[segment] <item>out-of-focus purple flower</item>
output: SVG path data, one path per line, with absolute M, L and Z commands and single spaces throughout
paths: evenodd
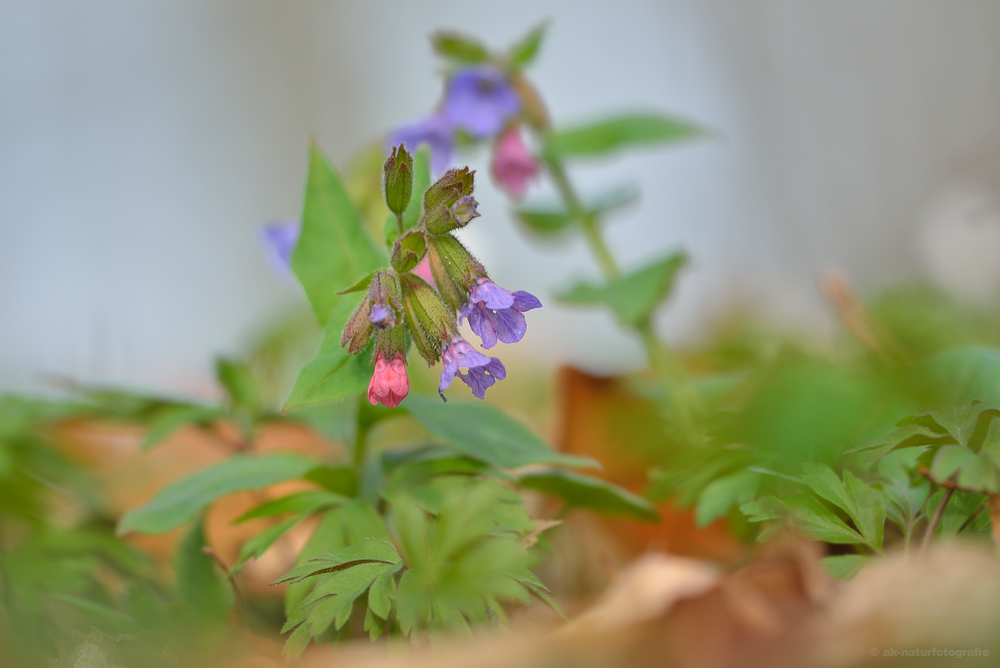
M 396 323 L 396 315 L 394 309 L 388 304 L 384 302 L 377 302 L 371 305 L 369 316 L 369 322 L 376 328 L 383 329 L 395 327 Z
M 536 297 L 525 291 L 511 292 L 500 287 L 488 279 L 479 278 L 476 285 L 470 290 L 468 301 L 460 310 L 460 319 L 468 318 L 471 329 L 480 337 L 484 348 L 492 348 L 499 341 L 506 343 L 515 343 L 521 340 L 526 332 L 526 322 L 523 312 L 543 306 Z
M 539 167 L 536 159 L 527 149 L 517 128 L 512 126 L 499 137 L 496 143 L 491 164 L 493 175 L 504 190 L 514 198 L 519 199 L 524 195 L 529 181 L 537 176 L 539 172 Z
M 423 144 L 429 145 L 431 153 L 431 169 L 433 173 L 439 174 L 445 171 L 450 163 L 453 149 L 453 128 L 450 122 L 441 114 L 436 114 L 427 118 L 402 127 L 393 132 L 388 139 L 387 153 L 394 146 L 405 143 L 413 153 Z
M 464 130 L 471 136 L 478 139 L 495 135 L 502 129 L 509 119 L 519 113 L 521 106 L 521 99 L 505 74 L 500 70 L 491 66 L 481 66 L 460 71 L 449 80 L 442 109 L 443 115 L 453 127 Z
M 439 393 L 444 400 L 443 391 L 449 387 L 456 375 L 471 388 L 473 395 L 480 399 L 484 399 L 485 391 L 499 380 L 503 380 L 506 376 L 505 368 L 499 359 L 486 356 L 474 349 L 472 345 L 459 336 L 453 335 L 450 344 L 442 345 L 442 361 L 444 368 L 440 374 Z M 461 368 L 468 369 L 467 373 L 460 372 Z
M 292 253 L 299 239 L 301 228 L 299 220 L 286 220 L 266 224 L 261 228 L 260 238 L 265 248 L 268 261 L 274 271 L 281 276 L 290 276 L 291 271 L 290 262 Z

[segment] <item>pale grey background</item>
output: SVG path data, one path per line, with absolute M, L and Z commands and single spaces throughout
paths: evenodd
M 895 0 L 834 2 L 797 0 L 651 1 L 372 2 L 152 1 L 22 2 L 0 4 L 0 387 L 24 387 L 43 373 L 190 391 L 204 389 L 213 354 L 237 349 L 249 332 L 299 298 L 296 288 L 270 274 L 256 241 L 257 226 L 265 220 L 298 215 L 308 137 L 314 134 L 334 161 L 342 164 L 372 137 L 429 111 L 439 94 L 438 66 L 426 38 L 435 27 L 460 28 L 501 47 L 544 18 L 554 20 L 541 60 L 531 73 L 559 121 L 582 119 L 617 109 L 665 109 L 717 129 L 725 138 L 629 157 L 611 166 L 583 168 L 576 176 L 587 187 L 637 182 L 645 192 L 641 204 L 612 224 L 613 244 L 626 264 L 638 263 L 676 245 L 688 249 L 696 260 L 660 325 L 671 339 L 693 341 L 715 314 L 734 301 L 752 301 L 763 312 L 797 326 L 822 329 L 829 319 L 814 289 L 817 270 L 838 265 L 867 288 L 909 278 L 921 273 L 918 226 L 935 194 L 990 163 L 1000 146 L 1000 3 L 989 0 Z M 509 219 L 501 197 L 485 185 L 481 190 L 483 216 L 466 237 L 502 285 L 536 292 L 549 307 L 531 314 L 529 335 L 520 349 L 544 362 L 581 362 L 601 371 L 637 365 L 641 352 L 603 313 L 568 311 L 551 305 L 551 293 L 571 276 L 593 274 L 592 263 L 580 244 L 554 250 L 531 247 Z

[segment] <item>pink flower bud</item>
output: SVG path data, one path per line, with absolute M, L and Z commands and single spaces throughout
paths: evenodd
M 375 369 L 368 388 L 368 400 L 373 405 L 380 403 L 389 408 L 396 407 L 408 395 L 409 383 L 405 363 L 402 355 L 397 353 L 390 362 L 386 361 L 384 354 L 380 351 L 376 356 Z
M 496 143 L 491 166 L 494 177 L 504 190 L 511 196 L 516 199 L 523 197 L 529 181 L 538 175 L 539 167 L 535 158 L 527 149 L 516 126 L 511 126 L 501 134 Z
M 432 286 L 436 287 L 436 286 L 430 265 L 430 256 L 426 255 L 422 261 L 411 271 L 413 273 L 421 278 Z

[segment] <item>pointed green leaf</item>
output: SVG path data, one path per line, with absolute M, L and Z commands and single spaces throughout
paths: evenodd
M 249 520 L 291 513 L 307 513 L 311 514 L 329 508 L 345 504 L 350 500 L 339 494 L 332 493 L 328 491 L 313 490 L 293 494 L 265 502 L 248 511 L 233 523 L 241 523 Z
M 411 394 L 401 405 L 429 431 L 454 449 L 474 459 L 503 468 L 514 468 L 531 464 L 550 464 L 579 467 L 597 467 L 597 463 L 588 458 L 559 454 L 524 425 L 509 417 L 488 403 L 464 403 L 458 402 L 444 403 L 439 398 Z
M 522 487 L 538 490 L 564 499 L 568 505 L 586 508 L 610 515 L 626 515 L 647 521 L 657 521 L 661 518 L 655 507 L 647 500 L 601 479 L 571 471 L 552 469 L 546 471 L 529 473 L 520 477 L 518 484 Z
M 486 63 L 490 57 L 489 52 L 484 45 L 474 38 L 451 31 L 437 31 L 431 37 L 432 47 L 438 55 L 462 65 L 472 65 Z M 414 186 L 414 193 L 419 192 Z
M 301 408 L 345 399 L 366 391 L 372 374 L 369 352 L 363 351 L 357 355 L 351 355 L 341 344 L 343 329 L 362 298 L 356 294 L 346 297 L 333 308 L 324 330 L 323 341 L 314 359 L 303 367 L 299 374 L 291 393 L 282 410 L 286 412 Z
M 314 143 L 310 150 L 310 164 L 302 220 L 302 231 L 292 256 L 291 264 L 320 322 L 326 324 L 332 308 L 342 299 L 336 291 L 352 284 L 385 264 L 385 256 L 376 249 L 369 238 L 341 179 Z
M 667 258 L 603 285 L 593 285 L 581 282 L 557 296 L 561 302 L 572 305 L 603 305 L 611 308 L 622 325 L 631 326 L 640 325 L 648 319 L 663 300 L 670 294 L 676 275 L 687 263 L 687 255 L 683 253 L 675 253 Z
M 695 514 L 696 524 L 700 527 L 706 526 L 714 520 L 725 515 L 733 506 L 738 506 L 751 500 L 756 492 L 761 480 L 761 475 L 756 472 L 744 470 L 716 479 L 702 490 L 699 496 Z
M 338 291 L 336 294 L 340 296 L 357 292 L 362 292 L 367 290 L 371 282 L 377 273 L 377 270 L 369 273 L 360 280 L 345 289 Z
M 370 604 L 365 614 L 364 629 L 369 632 L 370 640 L 374 641 L 380 637 L 388 625 L 387 619 L 377 617 L 374 613 Z
M 206 544 L 203 528 L 203 520 L 199 520 L 188 531 L 178 547 L 175 559 L 175 569 L 177 581 L 177 597 L 190 613 L 202 618 L 221 622 L 226 618 L 233 602 L 232 590 L 222 576 L 213 560 L 202 550 Z
M 388 619 L 391 609 L 391 600 L 396 590 L 394 575 L 398 569 L 389 569 L 382 573 L 373 583 L 369 591 L 368 606 L 370 611 L 382 619 Z M 397 566 L 402 567 L 401 561 Z
M 548 26 L 548 21 L 542 23 L 533 29 L 523 38 L 511 47 L 509 54 L 509 59 L 512 65 L 519 69 L 522 69 L 532 63 L 537 56 L 545 36 Z
M 706 135 L 705 130 L 697 126 L 662 114 L 648 113 L 635 113 L 577 126 L 551 133 L 545 140 L 545 151 L 552 155 L 571 158 L 603 156 L 624 148 L 670 143 Z
M 828 509 L 810 495 L 803 494 L 783 499 L 778 499 L 772 496 L 764 497 L 744 504 L 739 508 L 747 517 L 750 522 L 757 522 L 790 518 L 795 526 L 808 538 L 839 544 L 852 544 L 865 542 L 861 535 L 854 531 Z
M 557 206 L 542 206 L 536 205 L 517 209 L 513 212 L 520 222 L 532 232 L 542 237 L 555 237 L 572 228 L 580 221 L 564 208 Z M 624 187 L 609 192 L 589 204 L 585 204 L 587 215 L 597 218 L 601 218 L 613 210 L 638 200 L 638 191 L 633 187 Z
M 230 573 L 237 573 L 245 562 L 251 558 L 258 559 L 283 535 L 289 530 L 310 515 L 306 513 L 301 515 L 287 519 L 272 526 L 259 533 L 245 543 L 241 548 L 236 562 L 231 568 Z
M 851 454 L 864 451 L 871 451 L 866 460 L 870 461 L 878 459 L 892 451 L 898 448 L 903 448 L 937 444 L 950 441 L 950 437 L 934 431 L 927 426 L 911 422 L 901 426 L 885 436 L 871 441 L 859 447 L 849 450 L 844 454 Z
M 203 471 L 170 484 L 153 497 L 147 504 L 128 513 L 120 520 L 117 531 L 122 534 L 132 531 L 154 534 L 162 533 L 193 520 L 200 511 L 218 499 L 231 493 L 262 488 L 278 482 L 301 477 L 318 464 L 314 460 L 291 454 L 269 454 L 260 456 L 237 455 Z

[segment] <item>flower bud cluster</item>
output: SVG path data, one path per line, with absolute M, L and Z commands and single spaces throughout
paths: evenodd
M 409 382 L 406 373 L 406 353 L 411 342 L 427 364 L 444 363 L 438 390 L 442 394 L 456 376 L 466 383 L 478 398 L 484 398 L 485 390 L 507 375 L 501 360 L 479 353 L 459 335 L 459 324 L 466 318 L 487 349 L 499 342 L 516 343 L 526 334 L 524 311 L 542 306 L 535 297 L 525 292 L 509 292 L 492 282 L 483 266 L 452 233 L 479 217 L 478 204 L 474 197 L 475 172 L 466 167 L 449 170 L 423 193 L 423 215 L 417 224 L 393 242 L 389 267 L 374 273 L 344 292 L 368 291 L 345 327 L 341 342 L 351 354 L 362 353 L 374 338 L 375 371 L 369 385 L 368 400 L 394 407 L 408 394 Z M 400 218 L 412 195 L 412 158 L 403 145 L 394 148 L 384 167 L 385 203 Z

